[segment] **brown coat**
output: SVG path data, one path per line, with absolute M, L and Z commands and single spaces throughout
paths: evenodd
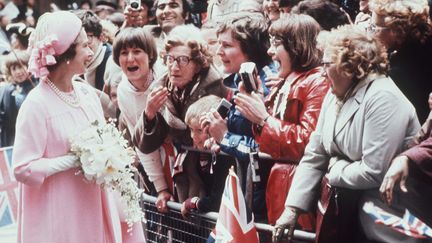
M 222 84 L 222 74 L 213 66 L 211 66 L 208 71 L 198 78 L 198 85 L 184 101 L 184 104 L 179 114 L 174 108 L 176 104 L 174 100 L 171 96 L 163 107 L 158 112 L 154 122 L 152 120 L 152 124 L 148 124 L 145 118 L 145 110 L 136 124 L 135 130 L 134 143 L 142 153 L 150 153 L 159 148 L 168 136 L 176 142 L 187 145 L 191 145 L 192 144 L 189 130 L 184 122 L 185 115 L 188 107 L 200 98 L 211 94 L 221 97 L 226 97 L 230 91 Z M 155 84 L 152 89 L 162 86 L 167 87 L 169 81 L 168 74 L 164 74 Z

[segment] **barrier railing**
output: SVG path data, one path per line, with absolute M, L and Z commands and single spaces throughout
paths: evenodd
M 156 198 L 147 194 L 143 194 L 142 202 L 147 221 L 144 225 L 145 234 L 148 242 L 176 242 L 199 243 L 205 242 L 216 223 L 218 217 L 218 213 L 213 212 L 202 214 L 192 212 L 189 219 L 184 219 L 180 212 L 181 208 L 181 204 L 174 202 L 168 202 L 168 207 L 170 210 L 168 213 L 164 214 L 158 212 L 155 206 Z M 298 242 L 313 242 L 316 234 L 298 230 L 294 230 L 294 239 Z M 273 229 L 271 225 L 256 223 L 257 232 L 266 232 L 271 233 Z

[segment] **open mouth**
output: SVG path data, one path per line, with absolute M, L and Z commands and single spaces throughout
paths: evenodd
M 127 67 L 127 70 L 130 72 L 134 72 L 138 70 L 139 68 L 136 66 L 132 66 L 134 67 Z

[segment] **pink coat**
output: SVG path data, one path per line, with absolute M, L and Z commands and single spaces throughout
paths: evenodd
M 103 121 L 104 117 L 99 99 L 91 86 L 82 83 L 74 82 L 74 87 L 82 105 L 78 108 L 70 106 L 59 98 L 43 80 L 28 96 L 21 108 L 18 117 L 16 126 L 17 130 L 13 155 L 14 174 L 19 184 L 20 194 L 18 216 L 18 242 L 30 242 L 34 243 L 43 242 L 93 242 L 97 243 L 112 242 L 145 242 L 141 227 L 135 227 L 133 238 L 125 234 L 122 240 L 122 227 L 119 216 L 119 210 L 113 193 L 103 190 L 99 186 L 84 181 L 83 175 L 75 175 L 77 169 L 72 169 L 58 173 L 48 177 L 40 159 L 57 157 L 67 154 L 70 148 L 69 138 L 83 130 L 96 120 Z

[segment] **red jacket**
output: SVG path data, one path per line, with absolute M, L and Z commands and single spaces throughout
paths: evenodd
M 285 158 L 298 163 L 302 157 L 310 136 L 315 129 L 323 100 L 330 86 L 322 75 L 323 69 L 318 67 L 302 73 L 296 72 L 292 73 L 284 80 L 271 90 L 266 102 L 270 116 L 262 129 L 260 134 L 255 134 L 255 140 L 259 145 L 260 151 L 269 154 L 276 159 L 281 158 Z M 269 223 L 274 224 L 283 211 L 285 200 L 289 190 L 296 166 L 282 163 L 276 163 L 273 167 L 268 180 L 266 194 Z M 283 117 L 280 117 L 281 113 L 277 114 L 272 114 L 278 94 L 281 89 L 286 82 L 291 83 Z M 299 221 L 304 229 L 313 229 L 314 219 L 309 217 L 309 219 L 300 218 Z M 283 105 L 284 102 L 277 102 Z M 258 131 L 255 127 L 254 132 Z

